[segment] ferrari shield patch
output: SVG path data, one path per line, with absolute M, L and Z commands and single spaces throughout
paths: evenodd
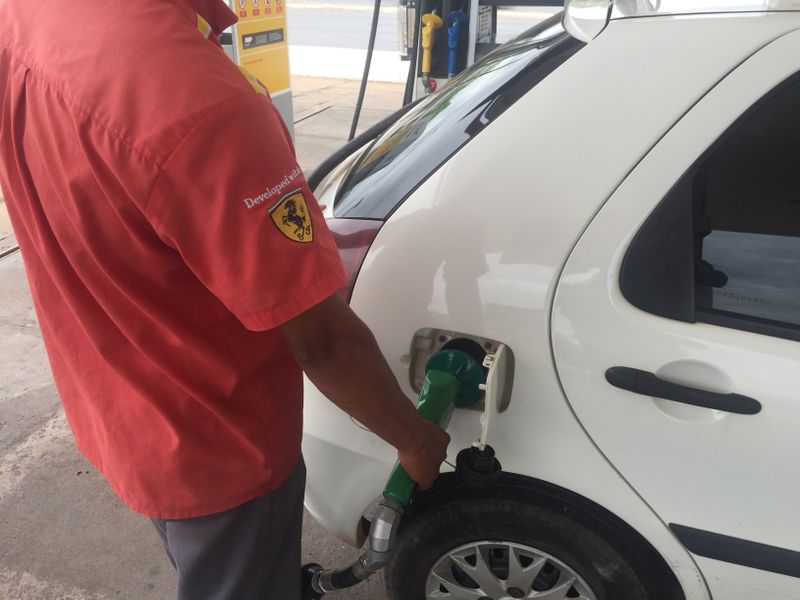
M 309 243 L 313 241 L 313 227 L 307 204 L 302 189 L 297 189 L 285 195 L 269 209 L 271 219 L 281 233 L 292 241 L 303 243 Z

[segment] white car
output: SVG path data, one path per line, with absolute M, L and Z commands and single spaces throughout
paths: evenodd
M 502 344 L 513 354 L 514 369 L 487 432 L 505 473 L 493 487 L 470 487 L 446 472 L 431 491 L 417 495 L 406 515 L 386 581 L 392 600 L 533 598 L 553 600 L 701 599 L 732 600 L 800 599 L 800 11 L 796 0 L 691 3 L 680 0 L 599 2 L 577 0 L 558 16 L 498 50 L 414 108 L 382 134 L 341 161 L 316 188 L 352 275 L 351 305 L 371 328 L 409 399 L 416 399 L 426 358 L 454 340 L 493 352 Z M 354 545 L 363 541 L 363 517 L 382 490 L 396 455 L 394 450 L 346 416 L 307 382 L 304 451 L 308 466 L 307 508 L 324 527 Z M 450 462 L 481 435 L 480 409 L 458 409 L 450 425 Z

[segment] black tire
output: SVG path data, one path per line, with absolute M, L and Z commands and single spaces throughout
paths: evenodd
M 425 600 L 425 583 L 433 566 L 447 553 L 463 545 L 486 540 L 522 544 L 547 553 L 577 573 L 591 589 L 597 600 L 659 600 L 677 597 L 657 585 L 658 578 L 647 561 L 627 540 L 617 536 L 611 528 L 566 502 L 560 505 L 549 498 L 518 489 L 493 488 L 485 490 L 465 489 L 462 497 L 452 497 L 432 503 L 413 513 L 398 534 L 396 556 L 387 568 L 386 583 L 391 600 Z M 548 582 L 537 580 L 532 589 L 546 591 Z

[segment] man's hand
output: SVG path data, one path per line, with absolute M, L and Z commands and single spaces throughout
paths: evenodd
M 321 303 L 279 327 L 294 356 L 309 378 L 327 398 L 398 450 L 398 458 L 409 476 L 423 488 L 430 486 L 438 474 L 440 465 L 445 458 L 449 436 L 436 424 L 422 419 L 400 388 L 369 329 L 353 312 L 339 294 L 335 293 Z
M 419 418 L 419 438 L 409 448 L 399 448 L 398 453 L 398 458 L 401 464 L 411 479 L 418 483 L 421 489 L 426 489 L 431 486 L 439 473 L 440 466 L 445 459 L 450 438 L 436 423 Z

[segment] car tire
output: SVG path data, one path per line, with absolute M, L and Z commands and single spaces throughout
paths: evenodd
M 594 523 L 590 517 L 566 503 L 559 507 L 554 506 L 551 498 L 538 498 L 536 494 L 516 489 L 492 488 L 488 490 L 466 490 L 466 498 L 453 498 L 427 506 L 411 515 L 398 534 L 395 557 L 386 570 L 386 585 L 391 600 L 421 600 L 431 598 L 504 600 L 514 598 L 527 598 L 607 600 L 659 600 L 668 596 L 656 590 L 648 590 L 648 581 L 656 580 L 645 562 L 641 565 L 635 549 L 622 538 L 618 538 L 601 523 Z M 544 563 L 535 580 L 527 589 L 511 586 L 515 583 L 508 575 L 509 555 L 513 553 L 519 562 L 531 566 L 531 559 L 538 561 L 534 567 Z M 477 553 L 484 558 L 484 570 L 487 565 L 506 592 L 499 592 L 495 582 L 479 586 L 473 577 L 478 575 Z M 446 583 L 431 573 L 436 566 L 440 575 L 445 570 Z M 576 575 L 576 584 L 569 588 L 567 578 Z M 530 571 L 519 581 L 528 582 Z M 458 565 L 468 561 L 464 569 Z

